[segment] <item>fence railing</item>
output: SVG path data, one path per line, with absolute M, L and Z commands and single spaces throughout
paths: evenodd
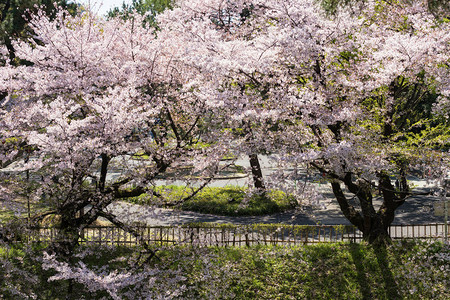
M 349 225 L 296 225 L 274 224 L 237 225 L 207 223 L 178 226 L 136 226 L 132 228 L 140 234 L 141 238 L 148 243 L 159 245 L 181 245 L 216 246 L 247 246 L 260 244 L 267 245 L 290 245 L 335 242 L 343 241 L 352 242 L 360 242 L 363 238 L 362 234 L 356 227 Z M 131 245 L 138 244 L 139 240 L 132 234 L 116 227 L 110 226 L 97 226 L 85 228 L 81 233 L 79 243 L 84 244 L 88 243 L 118 245 Z M 413 238 L 426 239 L 443 238 L 445 224 L 422 224 L 418 225 L 392 225 L 389 229 L 390 236 L 394 239 L 409 239 Z M 22 235 L 22 240 L 29 242 L 45 242 L 56 241 L 62 238 L 59 229 L 54 227 L 31 228 Z

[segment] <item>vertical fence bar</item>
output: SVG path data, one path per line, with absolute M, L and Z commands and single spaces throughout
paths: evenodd
M 321 229 L 323 228 L 319 227 L 318 228 L 318 240 L 319 244 L 321 240 Z
M 331 243 L 333 241 L 332 234 L 333 228 L 329 228 L 329 237 Z

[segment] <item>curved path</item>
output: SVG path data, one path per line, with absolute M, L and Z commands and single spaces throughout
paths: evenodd
M 301 225 L 316 224 L 332 225 L 345 224 L 350 224 L 346 218 L 342 214 L 336 201 L 331 194 L 324 191 L 325 201 L 325 209 L 319 209 L 308 208 L 301 210 L 294 210 L 270 215 L 258 216 L 241 216 L 237 217 L 221 216 L 153 207 L 141 205 L 137 205 L 124 202 L 117 202 L 111 205 L 108 209 L 126 223 L 140 222 L 149 225 L 158 225 L 162 226 L 175 225 L 199 222 L 208 222 L 242 224 L 263 223 L 281 223 Z M 444 216 L 435 216 L 435 208 L 437 203 L 442 202 L 440 198 L 433 196 L 413 196 L 406 200 L 405 204 L 398 208 L 393 224 L 419 224 L 440 223 L 444 223 Z M 429 188 L 422 187 L 414 190 L 417 192 L 424 192 L 429 191 Z

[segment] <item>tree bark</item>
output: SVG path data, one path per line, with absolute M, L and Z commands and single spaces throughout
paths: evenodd
M 331 182 L 333 192 L 345 217 L 363 233 L 363 239 L 372 244 L 384 244 L 390 242 L 390 237 L 388 231 L 389 227 L 393 221 L 395 216 L 395 210 L 404 203 L 408 189 L 404 172 L 401 176 L 400 190 L 396 191 L 393 186 L 388 175 L 382 173 L 379 177 L 379 186 L 383 199 L 383 203 L 378 211 L 375 210 L 372 201 L 372 190 L 371 186 L 365 183 L 356 183 L 351 180 L 351 175 L 349 172 L 345 177 L 341 179 L 350 192 L 356 196 L 360 205 L 359 211 L 352 205 L 342 191 L 341 185 L 337 179 Z
M 336 181 L 332 181 L 334 182 L 331 182 L 333 193 L 335 196 L 342 212 L 347 219 L 361 231 L 364 232 L 364 222 L 363 218 L 357 210 L 351 205 L 350 204 L 348 200 L 342 191 L 340 183 Z
M 378 215 L 373 216 L 369 218 L 370 222 L 363 232 L 363 239 L 367 241 L 371 244 L 383 244 L 390 243 L 391 239 L 388 232 L 388 229 L 392 221 L 388 221 L 384 216 L 376 214 Z
M 106 178 L 107 174 L 108 166 L 110 159 L 107 155 L 107 154 L 102 153 L 101 156 L 102 161 L 101 168 L 99 183 L 99 189 L 102 193 L 105 189 Z
M 261 191 L 265 191 L 265 186 L 263 180 L 263 176 L 261 168 L 257 154 L 250 154 L 249 156 L 251 169 L 254 185 L 255 188 Z
M 72 206 L 68 207 L 66 206 L 60 215 L 61 217 L 60 230 L 59 235 L 57 240 L 52 247 L 55 252 L 60 256 L 66 259 L 70 259 L 73 252 L 78 243 L 79 234 L 78 230 L 76 214 L 77 212 L 76 208 Z

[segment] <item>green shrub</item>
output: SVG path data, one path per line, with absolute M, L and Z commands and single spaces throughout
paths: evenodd
M 231 216 L 248 216 L 270 214 L 284 211 L 290 209 L 295 208 L 296 204 L 295 197 L 287 195 L 283 191 L 272 190 L 262 194 L 254 193 L 251 195 L 245 187 L 227 186 L 225 187 L 206 187 L 189 200 L 183 202 L 175 207 L 186 211 L 193 211 L 202 213 Z M 160 199 L 145 194 L 128 200 L 138 204 L 160 204 L 160 205 L 177 203 L 193 193 L 193 189 L 181 186 L 158 186 L 154 191 L 162 196 Z

